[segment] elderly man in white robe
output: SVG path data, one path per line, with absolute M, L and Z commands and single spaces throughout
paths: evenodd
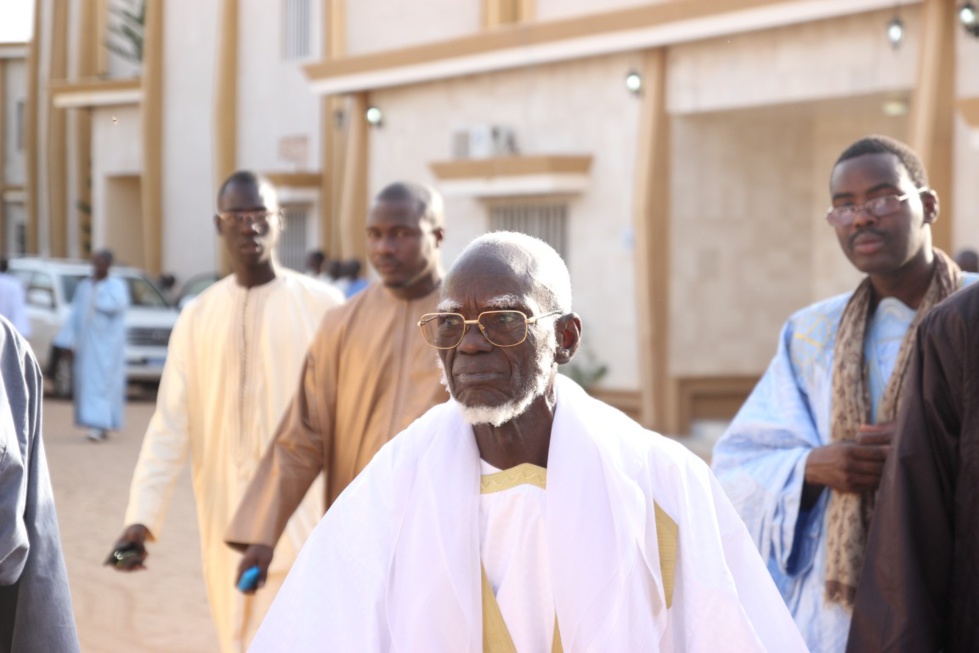
M 648 431 L 557 374 L 557 366 L 572 360 L 581 339 L 581 321 L 572 311 L 568 268 L 552 248 L 529 236 L 503 232 L 479 237 L 464 250 L 443 284 L 439 311 L 420 318 L 421 337 L 438 350 L 452 400 L 432 409 L 384 447 L 332 507 L 308 541 L 254 641 L 252 651 L 425 652 L 554 651 L 805 651 L 805 646 L 744 527 L 704 463 L 680 445 Z
M 313 487 L 291 518 L 279 543 L 262 593 L 245 597 L 233 587 L 239 556 L 223 544 L 223 534 L 291 397 L 308 347 L 326 311 L 344 301 L 337 289 L 279 266 L 273 253 L 282 227 L 276 191 L 268 181 L 248 171 L 238 171 L 225 181 L 218 196 L 218 212 L 214 223 L 232 260 L 233 274 L 211 286 L 184 309 L 173 330 L 155 412 L 147 430 L 133 477 L 125 520 L 127 526 L 108 561 L 122 571 L 141 569 L 147 554 L 145 543 L 160 536 L 173 488 L 189 457 L 196 500 L 206 589 L 223 653 L 244 652 L 301 546 L 323 513 L 322 486 Z

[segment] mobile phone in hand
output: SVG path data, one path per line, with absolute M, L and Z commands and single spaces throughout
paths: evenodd
M 260 571 L 259 566 L 252 566 L 243 573 L 238 583 L 237 588 L 241 591 L 250 591 L 256 589 Z
M 141 556 L 141 552 L 139 546 L 133 542 L 129 542 L 115 548 L 108 556 L 104 562 L 105 565 L 114 566 L 119 569 L 124 569 L 130 566 L 130 561 Z

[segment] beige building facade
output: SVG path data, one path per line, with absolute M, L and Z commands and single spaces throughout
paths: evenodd
M 26 100 L 27 76 L 26 60 L 28 48 L 26 43 L 0 43 L 0 255 L 22 251 L 26 245 L 26 217 L 24 188 L 26 176 L 24 132 L 27 105 Z
M 393 179 L 429 182 L 447 197 L 446 259 L 449 264 L 473 236 L 500 227 L 541 235 L 562 252 L 570 267 L 587 347 L 576 372 L 596 379 L 593 391 L 664 432 L 686 433 L 694 420 L 730 417 L 773 355 L 779 328 L 790 313 L 815 300 L 853 288 L 858 280 L 824 220 L 829 172 L 838 153 L 858 136 L 881 132 L 907 141 L 922 154 L 943 204 L 935 242 L 949 251 L 979 245 L 979 76 L 969 66 L 979 59 L 979 41 L 960 28 L 954 0 L 728 0 L 357 0 L 145 0 L 37 0 L 38 30 L 24 65 L 29 115 L 22 195 L 26 208 L 24 248 L 52 255 L 82 255 L 92 246 L 110 245 L 129 263 L 182 278 L 222 267 L 210 219 L 218 180 L 238 166 L 268 173 L 282 188 L 287 227 L 282 259 L 297 267 L 305 251 L 320 246 L 332 256 L 364 258 L 363 224 L 369 197 Z M 146 6 L 142 58 L 135 63 L 104 47 L 122 8 Z M 896 17 L 903 24 L 903 41 L 895 48 L 885 30 Z M 18 219 L 5 209 L 4 233 Z

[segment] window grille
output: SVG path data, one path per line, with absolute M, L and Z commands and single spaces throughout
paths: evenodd
M 285 60 L 303 59 L 310 56 L 310 0 L 283 0 L 282 43 L 282 55 Z
M 502 204 L 492 205 L 490 209 L 490 231 L 515 231 L 537 237 L 552 246 L 567 263 L 568 259 L 567 226 L 568 206 L 562 203 L 528 203 L 526 204 Z
M 293 270 L 300 272 L 304 271 L 307 245 L 307 229 L 308 217 L 311 207 L 307 205 L 284 206 L 282 210 L 283 228 L 279 241 L 279 260 L 282 265 Z

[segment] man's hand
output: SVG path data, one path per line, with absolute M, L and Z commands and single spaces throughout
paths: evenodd
M 807 459 L 805 474 L 804 506 L 811 507 L 823 486 L 837 491 L 856 493 L 876 490 L 879 485 L 884 465 L 895 430 L 895 422 L 885 424 L 861 425 L 855 441 L 835 443 L 814 449 Z
M 274 548 L 260 544 L 250 544 L 244 552 L 236 574 L 235 583 L 237 585 L 245 571 L 254 566 L 259 567 L 259 574 L 257 583 L 254 589 L 246 590 L 239 590 L 248 595 L 254 594 L 259 589 L 263 587 L 266 581 L 268 568 L 273 558 Z
M 145 547 L 145 542 L 150 533 L 143 524 L 135 524 L 127 527 L 114 546 L 113 550 L 109 555 L 104 564 L 112 566 L 117 570 L 127 572 L 145 569 L 144 562 L 149 555 Z

